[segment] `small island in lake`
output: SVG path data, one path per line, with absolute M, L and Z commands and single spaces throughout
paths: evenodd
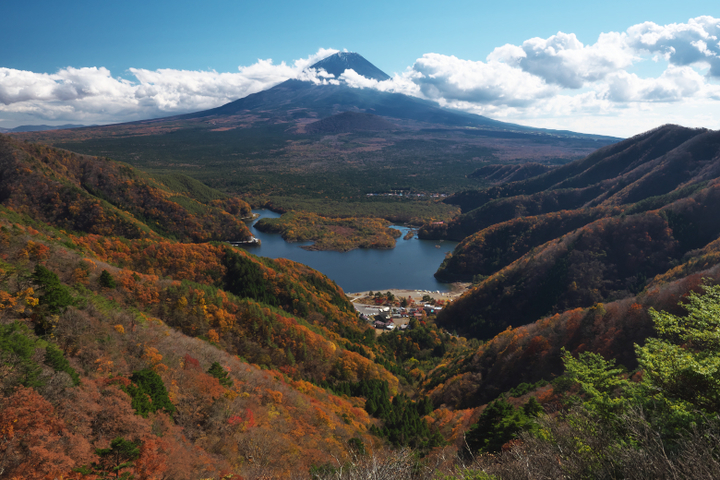
M 390 249 L 395 247 L 395 239 L 401 236 L 401 231 L 389 227 L 391 222 L 376 218 L 338 218 L 324 217 L 313 213 L 292 211 L 284 214 L 279 218 L 263 218 L 253 226 L 264 233 L 280 233 L 283 239 L 288 242 L 315 241 L 313 245 L 301 247 L 308 250 L 338 251 L 343 252 L 359 248 Z

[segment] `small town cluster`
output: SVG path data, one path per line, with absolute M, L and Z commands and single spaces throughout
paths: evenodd
M 378 330 L 393 330 L 397 328 L 403 330 L 409 328 L 411 319 L 423 320 L 429 315 L 438 313 L 445 304 L 447 300 L 432 298 L 441 292 L 428 292 L 417 302 L 411 296 L 399 297 L 390 292 L 382 293 L 369 292 L 366 296 L 358 299 L 354 305 L 359 314 L 360 318 L 372 324 Z

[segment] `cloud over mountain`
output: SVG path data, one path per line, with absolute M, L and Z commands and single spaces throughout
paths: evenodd
M 274 64 L 271 59 L 261 60 L 252 65 L 239 67 L 237 73 L 219 73 L 215 71 L 193 71 L 169 69 L 152 70 L 133 68 L 128 69 L 137 81 L 113 77 L 110 71 L 103 67 L 79 68 L 67 67 L 53 74 L 29 72 L 0 67 L 0 113 L 23 113 L 40 119 L 59 120 L 73 119 L 78 121 L 103 123 L 126 121 L 211 108 L 271 87 L 289 78 L 298 78 L 319 83 L 329 81 L 320 73 L 307 68 L 322 58 L 338 51 L 331 49 L 322 49 L 307 58 L 297 60 L 291 65 L 284 63 Z
M 383 81 L 367 78 L 350 69 L 337 77 L 308 67 L 338 50 L 320 49 L 314 54 L 289 64 L 262 60 L 233 72 L 129 69 L 134 81 L 115 77 L 104 67 L 80 68 L 68 67 L 51 74 L 0 68 L 0 119 L 17 118 L 95 123 L 119 122 L 212 108 L 270 87 L 291 78 L 327 84 L 345 83 L 349 86 L 401 93 L 436 101 L 442 105 L 511 121 L 555 128 L 573 128 L 588 132 L 629 135 L 672 120 L 694 126 L 700 121 L 710 121 L 702 126 L 720 129 L 720 19 L 705 16 L 663 26 L 649 22 L 630 26 L 626 31 L 601 33 L 595 43 L 583 44 L 574 33 L 559 32 L 547 38 L 531 38 L 518 45 L 507 44 L 496 48 L 481 62 L 435 53 L 426 53 L 405 70 Z M 706 115 L 698 118 L 697 111 L 701 104 Z

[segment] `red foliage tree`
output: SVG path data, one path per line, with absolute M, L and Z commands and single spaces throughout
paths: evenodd
M 91 448 L 86 440 L 68 431 L 65 422 L 56 416 L 53 406 L 31 388 L 21 388 L 4 401 L 0 410 L 0 471 L 4 471 L 5 478 L 52 479 L 69 474 L 79 463 L 91 458 Z

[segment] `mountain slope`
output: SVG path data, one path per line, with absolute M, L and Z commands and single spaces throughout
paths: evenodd
M 462 207 L 463 214 L 446 225 L 429 227 L 420 232 L 425 238 L 445 238 L 460 240 L 495 223 L 526 215 L 540 215 L 556 211 L 591 206 L 614 206 L 637 202 L 645 198 L 667 194 L 676 189 L 718 177 L 716 158 L 720 139 L 720 133 L 701 129 L 691 129 L 672 125 L 668 125 L 600 149 L 584 158 L 553 169 L 546 173 L 529 179 L 480 190 L 468 190 L 449 197 L 445 202 Z
M 155 238 L 158 233 L 194 241 L 223 240 L 247 240 L 252 236 L 241 219 L 250 215 L 250 206 L 238 199 L 232 199 L 218 192 L 212 201 L 199 201 L 190 195 L 199 189 L 193 179 L 185 179 L 184 193 L 174 192 L 131 168 L 106 159 L 85 156 L 62 150 L 18 142 L 6 136 L 0 136 L 0 202 L 18 211 L 65 229 L 132 238 Z M 175 177 L 182 182 L 182 177 Z
M 119 437 L 143 447 L 138 460 L 123 467 L 144 479 L 163 475 L 180 480 L 236 475 L 281 477 L 352 454 L 347 442 L 352 438 L 369 448 L 381 448 L 382 440 L 367 433 L 375 421 L 363 408 L 363 400 L 339 397 L 302 379 L 302 371 L 332 379 L 335 363 L 344 365 L 347 378 L 382 378 L 395 388 L 396 378 L 363 356 L 340 347 L 339 336 L 259 301 L 237 297 L 209 285 L 187 281 L 190 268 L 210 259 L 218 250 L 206 244 L 183 247 L 175 242 L 119 241 L 111 237 L 71 237 L 40 223 L 28 227 L 20 216 L 0 206 L 2 270 L 0 281 L 0 369 L 0 423 L 6 435 L 0 449 L 0 470 L 27 478 L 51 478 L 74 475 L 72 470 L 101 461 L 95 452 Z M 127 266 L 120 268 L 102 259 L 123 248 Z M 299 272 L 290 264 L 284 265 L 289 274 L 280 273 L 280 264 L 273 264 L 283 281 Z M 275 271 L 254 259 L 249 264 L 275 275 Z M 312 303 L 317 308 L 328 306 L 318 296 Z M 161 394 L 164 398 L 161 410 L 152 409 Z M 182 255 L 183 249 L 195 249 L 198 256 Z M 316 278 L 313 284 L 324 288 L 325 278 Z M 151 382 L 152 389 L 142 390 L 143 380 Z M 310 282 L 301 281 L 293 287 L 310 287 Z M 306 268 L 302 275 L 318 275 Z M 153 401 L 142 401 L 146 393 Z
M 419 324 L 411 336 L 381 336 L 357 314 L 342 290 L 323 274 L 289 260 L 260 258 L 224 243 L 200 241 L 224 232 L 222 224 L 237 218 L 221 208 L 242 210 L 247 205 L 182 176 L 170 173 L 153 180 L 125 164 L 0 137 L 0 341 L 0 427 L 5 437 L 0 446 L 0 470 L 21 478 L 69 478 L 73 471 L 104 468 L 106 453 L 125 441 L 140 452 L 119 470 L 140 478 L 168 477 L 180 480 L 202 478 L 283 478 L 339 461 L 349 461 L 362 452 L 383 452 L 389 445 L 410 446 L 425 452 L 445 442 L 436 429 L 431 429 L 424 416 L 432 411 L 432 403 L 417 396 L 416 379 L 400 363 L 415 355 L 424 361 L 463 346 L 463 341 Z M 187 217 L 204 207 L 202 223 L 174 224 L 157 213 L 174 205 Z M 155 222 L 152 229 L 139 218 L 141 213 Z M 173 237 L 197 241 L 184 244 Z
M 288 109 L 308 109 L 321 118 L 344 111 L 361 111 L 382 116 L 454 127 L 461 126 L 473 126 L 502 132 L 533 133 L 543 135 L 555 135 L 561 137 L 608 140 L 609 137 L 579 134 L 563 131 L 538 129 L 497 121 L 482 116 L 440 107 L 437 103 L 401 94 L 368 89 L 352 88 L 342 83 L 335 85 L 316 84 L 306 81 L 289 80 L 262 92 L 256 93 L 214 109 L 187 115 L 181 118 L 193 119 L 216 115 L 234 115 L 247 111 L 264 115 L 283 116 Z M 312 69 L 323 69 L 337 78 L 347 69 L 352 69 L 365 77 L 381 81 L 391 78 L 358 54 L 350 52 L 339 52 L 324 59 L 311 66 Z
M 478 285 L 442 313 L 438 319 L 443 325 L 474 336 L 489 338 L 510 326 L 515 327 L 529 323 L 543 316 L 638 294 L 655 277 L 697 255 L 720 236 L 720 224 L 714 212 L 720 197 L 720 132 L 693 130 L 667 126 L 599 151 L 589 157 L 528 180 L 460 196 L 466 204 L 496 197 L 445 225 L 433 225 L 424 232 L 458 235 L 478 229 L 466 237 L 435 275 L 447 279 L 476 279 Z M 514 192 L 536 192 L 528 195 L 511 196 Z
M 317 85 L 310 82 L 297 80 L 288 80 L 270 89 L 256 93 L 214 109 L 186 115 L 178 118 L 185 119 L 196 119 L 214 116 L 227 116 L 248 113 L 256 113 L 265 117 L 286 117 L 291 110 L 302 109 L 311 112 L 317 117 L 322 118 L 345 111 L 359 111 L 393 118 L 455 127 L 460 126 L 476 126 L 503 131 L 507 130 L 532 131 L 533 129 L 497 121 L 477 115 L 441 108 L 436 103 L 401 94 L 349 87 L 345 85 Z

